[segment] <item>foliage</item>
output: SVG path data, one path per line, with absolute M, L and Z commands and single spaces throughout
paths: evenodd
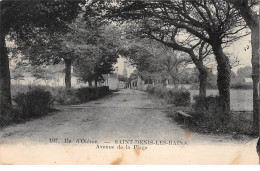
M 251 60 L 253 68 L 252 67 L 252 72 L 253 84 L 258 86 L 259 82 L 259 75 L 260 71 L 259 64 L 259 16 L 257 12 L 258 7 L 257 7 L 259 4 L 259 0 L 226 0 L 224 1 L 232 3 L 244 20 L 252 32 L 251 38 L 252 38 L 251 42 L 252 48 L 252 58 Z M 254 86 L 253 90 L 253 116 L 254 120 L 253 121 L 253 129 L 255 134 L 258 135 L 259 133 L 259 89 Z M 259 152 L 260 147 L 259 146 L 260 142 L 257 145 L 258 152 Z M 260 158 L 260 153 L 258 153 L 259 156 Z
M 60 104 L 67 104 L 65 105 L 73 104 L 77 104 L 100 98 L 110 94 L 109 87 L 88 87 L 76 89 L 67 89 L 63 87 L 38 86 L 33 86 L 13 85 L 12 88 L 13 100 L 15 104 L 13 112 L 15 121 L 18 121 L 31 118 L 40 117 L 45 115 L 49 112 L 53 105 L 53 103 Z
M 83 82 L 89 82 L 93 80 L 99 81 L 103 80 L 102 74 L 107 74 L 113 71 L 113 64 L 117 62 L 118 55 L 117 54 L 117 49 L 120 42 L 119 38 L 121 34 L 116 26 L 113 26 L 108 23 L 80 14 L 72 23 L 68 24 L 68 28 L 67 32 L 57 32 L 50 34 L 47 32 L 37 32 L 33 34 L 38 39 L 33 39 L 27 44 L 20 45 L 18 50 L 25 55 L 22 55 L 23 60 L 28 60 L 32 66 L 56 64 L 64 61 L 66 67 L 65 70 L 65 79 L 68 80 L 68 86 L 66 81 L 66 87 L 69 87 L 70 78 L 66 76 L 71 76 L 70 69 L 72 64 L 74 67 L 75 75 Z M 46 72 L 40 72 L 43 70 L 36 68 L 34 74 L 38 79 L 43 74 L 43 78 L 48 80 Z
M 110 92 L 109 87 L 106 86 L 102 87 L 84 87 L 76 89 L 74 88 L 68 89 L 64 87 L 58 87 L 29 85 L 31 86 L 23 85 L 12 85 L 12 92 L 13 98 L 16 102 L 17 97 L 21 95 L 22 94 L 26 94 L 21 96 L 23 96 L 27 95 L 30 92 L 35 90 L 45 92 L 47 92 L 51 94 L 51 101 L 53 102 L 48 105 L 52 106 L 52 103 L 58 104 L 67 105 L 73 104 L 77 104 L 100 98 L 109 94 Z M 25 98 L 22 100 L 26 100 Z M 33 94 L 36 95 L 37 97 L 37 94 Z
M 246 78 L 251 78 L 252 76 L 252 67 L 250 66 L 246 66 L 242 68 L 239 68 L 237 71 L 238 78 L 239 77 L 243 79 Z
M 45 87 L 46 89 L 50 91 L 54 98 L 55 103 L 66 105 L 77 104 L 100 98 L 109 94 L 110 93 L 109 88 L 110 87 L 105 86 L 103 87 L 84 87 L 76 89 L 73 88 L 69 89 L 62 87 Z
M 76 76 L 83 82 L 89 82 L 94 80 L 99 81 L 103 80 L 103 74 L 107 74 L 111 73 L 114 69 L 113 68 L 113 63 L 114 65 L 117 61 L 118 56 L 117 56 L 115 52 L 111 52 L 106 49 L 102 48 L 101 50 L 100 48 L 100 53 L 98 56 L 90 58 L 84 56 L 77 59 L 74 64 L 74 71 Z
M 197 68 L 186 68 L 183 73 L 180 77 L 180 83 L 185 84 L 192 84 L 192 86 L 194 89 L 198 89 L 199 87 L 199 81 L 198 76 L 199 78 L 199 72 Z M 209 68 L 206 68 L 207 72 L 207 89 L 216 89 L 217 87 L 217 75 L 212 72 L 211 72 Z
M 168 95 L 167 93 L 169 99 L 168 100 L 169 103 L 174 104 L 177 106 L 188 106 L 190 103 L 190 92 L 185 89 L 179 88 L 181 89 L 170 89 L 172 90 L 168 91 Z
M 18 84 L 16 85 L 11 85 L 11 92 L 13 99 L 17 94 L 22 93 L 27 93 L 29 90 L 29 86 L 27 85 L 22 85 Z
M 12 68 L 10 75 L 11 73 L 11 79 L 16 80 L 18 83 L 19 81 L 24 79 L 23 71 L 22 70 L 18 68 L 14 68 L 13 70 Z
M 76 89 L 70 88 L 72 89 L 68 89 L 60 87 L 61 88 L 56 88 L 52 89 L 52 93 L 54 97 L 56 103 L 64 105 L 75 104 L 77 104 L 85 102 L 92 100 L 96 100 L 97 99 L 105 96 L 109 94 L 110 92 L 108 87 L 84 87 Z
M 102 87 L 86 87 L 77 89 L 77 93 L 76 93 L 81 102 L 86 102 L 88 101 L 97 99 L 107 95 L 110 93 L 109 88 L 108 86 L 104 86 Z
M 75 89 L 71 88 L 69 89 L 61 87 L 57 87 L 52 89 L 52 93 L 54 97 L 56 103 L 61 104 L 67 105 L 76 104 L 80 103 L 80 101 L 76 93 L 78 91 Z
M 16 36 L 23 41 L 31 39 L 32 31 L 35 28 L 41 28 L 52 32 L 57 30 L 58 28 L 62 29 L 66 29 L 67 23 L 71 21 L 78 15 L 78 11 L 81 9 L 80 4 L 84 4 L 84 0 L 65 1 L 61 0 L 57 1 L 53 1 L 31 0 L 27 1 L 13 0 L 14 1 L 7 0 L 3 0 L 2 3 L 3 12 L 1 11 L 2 16 L 3 20 L 0 21 L 4 23 L 6 33 L 11 32 L 15 32 Z
M 195 103 L 193 104 L 190 112 L 189 112 L 193 117 L 189 125 L 191 129 L 195 129 L 201 132 L 212 133 L 232 133 L 233 135 L 238 134 L 252 134 L 252 112 L 248 111 L 232 111 L 231 110 L 230 115 L 224 114 L 220 107 L 221 103 L 219 96 L 209 96 L 205 98 L 198 96 L 194 96 Z
M 139 75 L 137 70 L 135 69 L 130 75 L 128 81 L 129 83 L 133 80 L 137 79 Z
M 178 84 L 180 76 L 187 65 L 191 62 L 189 58 L 182 53 L 177 52 L 172 49 L 155 41 L 147 39 L 140 40 L 133 40 L 127 48 L 121 50 L 120 54 L 129 59 L 132 65 L 134 65 L 138 71 L 138 73 L 142 79 L 146 80 L 151 79 L 157 79 L 159 78 L 163 80 L 168 79 L 172 82 Z
M 107 74 L 111 73 L 114 69 L 113 68 L 113 63 L 114 65 L 117 61 L 118 56 L 117 51 L 119 47 L 120 42 L 119 37 L 121 34 L 119 28 L 116 27 L 108 24 L 103 25 L 99 26 L 99 28 L 91 28 L 94 30 L 97 37 L 93 37 L 92 40 L 93 44 L 92 45 L 88 45 L 88 48 L 84 49 L 82 55 L 77 58 L 73 64 L 75 69 L 75 75 L 83 82 L 92 82 L 93 80 L 98 81 L 104 80 L 103 79 L 103 74 Z
M 56 31 L 62 31 L 62 32 L 67 30 L 67 24 L 71 22 L 78 14 L 78 12 L 81 8 L 80 4 L 84 4 L 86 2 L 83 0 L 67 1 L 61 0 L 53 1 L 31 0 L 26 1 L 18 0 L 2 0 L 0 3 L 0 35 L 1 41 L 0 45 L 1 57 L 0 68 L 2 76 L 0 78 L 0 82 L 4 82 L 6 84 L 0 84 L 0 118 L 2 115 L 9 115 L 9 114 L 12 107 L 11 103 L 10 82 L 10 75 L 8 53 L 6 47 L 6 38 L 13 39 L 18 47 L 29 42 L 34 42 L 31 40 L 37 40 L 40 34 L 38 36 L 34 36 L 36 32 L 46 32 L 51 34 Z M 6 118 L 10 119 L 10 117 L 8 116 Z
M 225 128 L 229 122 L 230 116 L 223 112 L 220 106 L 222 105 L 222 101 L 220 100 L 219 96 L 209 96 L 205 98 L 203 97 L 198 96 L 194 96 L 195 103 L 193 105 L 193 110 L 192 115 L 197 122 L 198 122 L 205 127 L 212 130 L 218 130 L 225 129 Z
M 240 38 L 250 34 L 248 27 L 244 20 L 240 17 L 238 10 L 232 7 L 232 5 L 222 0 L 218 1 L 210 1 L 206 0 L 196 1 L 188 1 L 184 0 L 178 1 L 133 1 L 121 0 L 116 2 L 116 5 L 110 1 L 103 2 L 97 1 L 95 8 L 96 7 L 101 6 L 99 13 L 103 14 L 109 18 L 116 21 L 138 21 L 141 25 L 142 34 L 141 34 L 175 49 L 189 54 L 194 64 L 201 70 L 204 68 L 202 59 L 210 53 L 210 51 L 214 53 L 217 64 L 218 76 L 217 82 L 220 96 L 224 102 L 222 108 L 226 111 L 230 111 L 230 73 L 231 71 L 229 57 L 224 53 L 223 48 L 229 45 Z M 207 50 L 207 47 L 212 47 L 212 50 Z M 197 55 L 195 55 L 195 50 Z
M 55 79 L 54 74 L 54 72 L 49 68 L 47 68 L 47 69 L 40 66 L 38 67 L 31 67 L 32 70 L 31 71 L 32 76 L 36 79 L 41 79 L 45 81 L 46 83 L 48 80 Z
M 188 68 L 184 69 L 184 70 L 181 76 L 180 77 L 180 83 L 183 84 L 194 84 L 199 83 L 199 78 L 198 80 L 199 73 L 197 69 L 193 68 Z
M 118 74 L 118 79 L 119 81 L 128 82 L 128 78 L 122 75 Z
M 53 101 L 52 100 L 53 97 L 52 97 L 51 93 L 45 90 L 38 87 L 30 87 L 28 92 L 24 93 L 20 93 L 15 96 L 14 99 L 14 100 L 17 104 L 19 113 L 19 117 L 20 117 L 23 119 L 27 118 L 36 117 L 42 116 L 47 114 Z
M 147 88 L 147 91 L 152 95 L 154 95 L 160 98 L 165 99 L 168 103 L 173 104 L 176 106 L 188 106 L 190 103 L 190 92 L 185 89 L 168 89 L 162 86 L 153 86 L 149 85 Z

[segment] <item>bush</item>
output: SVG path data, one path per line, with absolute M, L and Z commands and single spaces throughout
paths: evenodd
M 182 88 L 178 89 L 168 89 L 162 86 L 148 86 L 147 91 L 152 95 L 154 95 L 160 98 L 165 99 L 168 103 L 173 104 L 175 104 L 177 106 L 186 106 L 190 104 L 190 92 L 185 89 Z
M 76 89 L 73 88 L 67 89 L 63 87 L 56 88 L 52 88 L 52 93 L 55 98 L 55 102 L 56 102 L 59 104 L 69 105 L 72 104 L 77 104 L 88 101 L 97 99 L 109 94 L 110 93 L 108 85 L 103 87 L 84 87 Z
M 147 86 L 147 90 L 150 94 L 154 95 L 155 91 L 155 86 L 149 85 Z
M 33 89 L 40 89 L 43 91 L 50 92 L 55 103 L 67 105 L 74 104 L 79 104 L 79 103 L 97 99 L 109 94 L 110 93 L 109 88 L 108 86 L 100 87 L 85 87 L 77 89 L 73 88 L 68 89 L 64 87 L 59 87 L 41 86 L 35 85 L 31 86 L 21 85 L 12 85 L 12 94 L 14 99 L 16 99 L 17 95 L 26 94 Z
M 90 100 L 94 100 L 102 97 L 110 93 L 109 87 L 88 87 L 76 89 L 72 88 L 71 89 L 67 89 L 63 87 L 55 87 L 35 85 L 29 85 L 31 86 L 23 85 L 11 85 L 13 109 L 10 118 L 11 118 L 10 123 L 15 122 L 20 122 L 26 119 L 43 116 L 47 114 L 50 110 L 54 102 L 61 104 L 78 104 L 82 102 L 86 102 Z M 0 121 L 0 126 L 10 124 L 5 121 Z
M 77 96 L 77 90 L 72 88 L 71 89 L 67 89 L 63 87 L 58 87 L 60 88 L 54 88 L 52 89 L 52 93 L 55 99 L 55 102 L 61 104 L 69 105 L 70 104 L 76 104 L 80 103 L 80 99 Z
M 18 94 L 22 92 L 25 93 L 29 91 L 29 87 L 31 86 L 25 85 L 11 85 L 11 91 L 12 97 L 14 97 Z
M 177 106 L 188 106 L 190 103 L 190 92 L 185 89 L 172 89 L 174 90 L 169 90 L 167 94 L 168 96 L 168 102 L 172 104 L 175 104 Z
M 196 121 L 200 123 L 200 126 L 202 126 L 208 129 L 215 130 L 224 130 L 229 121 L 229 114 L 223 112 L 221 107 L 222 105 L 221 101 L 219 97 L 220 96 L 209 96 L 205 98 L 198 96 L 194 95 L 195 104 L 192 106 L 195 112 L 192 113 L 193 116 Z
M 167 98 L 167 94 L 168 92 L 166 88 L 159 86 L 161 87 L 156 87 L 155 90 L 155 94 L 153 95 L 157 95 L 156 96 L 163 99 L 164 97 L 166 99 Z
M 97 99 L 107 95 L 110 93 L 109 88 L 108 86 L 105 86 L 101 87 L 86 87 L 77 89 L 77 93 L 76 91 L 77 96 L 81 102 L 86 102 L 88 101 Z
M 29 88 L 28 92 L 24 93 L 18 93 L 14 98 L 15 103 L 16 101 L 18 114 L 20 118 L 27 118 L 43 116 L 43 115 L 47 114 L 49 109 L 52 104 L 53 100 L 53 98 L 50 92 L 43 89 L 39 87 L 29 87 Z

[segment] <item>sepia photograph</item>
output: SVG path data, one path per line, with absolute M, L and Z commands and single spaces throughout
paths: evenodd
M 260 0 L 0 0 L 0 165 L 260 165 L 259 121 L 260 111 L 260 41 Z

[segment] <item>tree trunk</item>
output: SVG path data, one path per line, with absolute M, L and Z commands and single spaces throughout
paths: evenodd
M 197 67 L 199 71 L 199 76 L 198 76 L 200 84 L 199 91 L 199 96 L 205 98 L 206 98 L 207 81 L 207 78 L 208 74 L 206 69 L 203 65 L 203 67 Z
M 259 63 L 259 51 L 258 53 L 259 45 L 259 27 L 260 26 L 256 25 L 251 29 L 251 36 L 252 54 L 252 61 L 251 59 L 252 65 L 252 71 L 253 89 L 253 134 L 258 135 L 259 133 L 259 124 L 260 126 L 259 119 L 259 78 L 260 74 Z
M 253 11 L 249 5 L 247 0 L 226 0 L 227 2 L 231 2 L 239 11 L 241 15 L 251 30 L 251 35 L 252 55 L 252 61 L 251 59 L 252 65 L 252 69 L 253 89 L 253 132 L 254 132 L 260 136 L 260 132 L 259 129 L 260 125 L 259 118 L 259 85 L 259 74 L 260 70 L 259 69 L 259 65 L 260 61 L 258 49 L 259 48 L 259 19 L 257 13 Z M 258 155 L 260 161 L 260 143 L 258 138 L 257 149 Z
M 11 107 L 12 109 L 11 100 L 11 95 L 10 80 L 10 76 L 9 63 L 8 54 L 5 41 L 5 35 L 3 30 L 4 28 L 3 24 L 1 21 L 1 15 L 0 17 L 0 120 L 4 120 L 6 121 L 11 119 Z
M 207 81 L 208 73 L 206 68 L 203 63 L 203 58 L 198 57 L 198 59 L 196 56 L 193 51 L 188 51 L 187 53 L 189 54 L 192 60 L 196 67 L 199 71 L 199 75 L 198 78 L 200 83 L 199 92 L 199 96 L 206 98 Z
M 98 82 L 96 78 L 95 80 L 95 87 L 97 87 L 97 82 Z
M 259 132 L 260 123 L 259 120 L 259 85 L 259 71 L 260 73 L 259 64 L 259 54 L 258 49 L 260 48 L 259 45 L 259 19 L 257 14 L 249 5 L 247 0 L 225 0 L 228 2 L 232 3 L 239 11 L 241 15 L 251 30 L 251 35 L 252 55 L 252 60 L 251 58 L 252 65 L 252 69 L 253 89 L 253 133 L 257 135 Z
M 211 47 L 213 47 L 213 51 L 218 65 L 217 68 L 218 73 L 217 82 L 218 89 L 219 91 L 220 103 L 223 114 L 228 114 L 230 111 L 230 82 L 231 68 L 230 63 L 228 58 L 224 53 L 221 46 L 221 43 L 219 43 L 215 42 L 215 44 Z
M 171 79 L 172 77 L 172 82 L 174 86 L 174 89 L 178 89 L 179 87 L 179 79 L 176 77 L 174 77 L 176 76 L 170 73 Z
M 65 64 L 65 87 L 67 88 L 71 88 L 71 71 L 72 61 L 68 59 L 66 59 L 64 60 Z
M 92 80 L 88 81 L 89 88 L 90 87 L 92 87 Z

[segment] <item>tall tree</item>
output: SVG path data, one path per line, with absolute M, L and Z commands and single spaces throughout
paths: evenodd
M 179 33 L 179 29 L 177 28 L 171 29 L 173 28 L 168 27 L 167 30 L 158 24 L 153 23 L 152 26 L 147 24 L 146 23 L 144 29 L 142 32 L 150 38 L 162 43 L 163 44 L 177 51 L 183 52 L 189 55 L 192 61 L 195 65 L 199 72 L 198 76 L 200 85 L 199 88 L 199 95 L 202 97 L 206 97 L 207 81 L 208 74 L 207 69 L 207 68 L 204 63 L 205 58 L 209 56 L 212 52 L 212 50 L 207 43 L 203 41 L 198 41 L 197 43 L 193 43 L 197 40 L 191 35 L 187 36 L 187 38 L 183 41 L 178 40 L 178 37 L 184 36 L 182 35 L 178 35 Z
M 16 40 L 24 42 L 32 38 L 31 35 L 32 30 L 36 28 L 42 28 L 38 30 L 48 30 L 48 32 L 54 32 L 58 30 L 65 30 L 67 23 L 73 20 L 78 14 L 78 12 L 81 8 L 80 3 L 86 3 L 82 0 L 68 1 L 63 0 L 57 1 L 49 1 L 33 0 L 29 1 L 11 0 L 2 0 L 0 3 L 0 72 L 0 113 L 1 119 L 6 120 L 10 119 L 11 103 L 10 80 L 10 75 L 8 54 L 5 40 L 7 35 L 15 35 Z
M 72 23 L 68 24 L 68 28 L 66 32 L 60 32 L 56 31 L 56 32 L 50 34 L 50 33 L 44 30 L 40 32 L 35 28 L 31 34 L 35 38 L 28 40 L 26 44 L 22 42 L 18 42 L 17 50 L 22 54 L 22 60 L 26 60 L 30 61 L 30 64 L 34 66 L 47 65 L 51 65 L 63 62 L 65 66 L 65 88 L 71 88 L 71 73 L 72 65 L 74 61 L 80 54 L 78 49 L 83 49 L 87 47 L 87 44 L 89 44 L 88 39 L 91 38 L 92 34 L 85 26 L 86 22 L 84 22 L 82 17 L 77 17 Z
M 260 104 L 259 95 L 260 65 L 260 60 L 259 49 L 260 45 L 259 34 L 260 29 L 259 26 L 259 17 L 256 12 L 252 9 L 256 5 L 260 3 L 259 0 L 226 0 L 226 1 L 231 3 L 239 10 L 240 14 L 243 18 L 251 30 L 251 36 L 252 56 L 251 60 L 252 64 L 252 69 L 253 89 L 253 129 L 255 134 L 260 136 L 260 130 L 259 132 L 260 126 Z M 257 146 L 257 150 L 260 160 L 260 137 L 258 140 Z
M 114 70 L 113 66 L 117 61 L 118 56 L 116 51 L 110 51 L 108 50 L 103 47 L 100 49 L 96 48 L 95 50 L 100 52 L 98 53 L 90 53 L 86 56 L 79 57 L 76 61 L 75 59 L 74 68 L 74 72 L 77 77 L 83 82 L 88 82 L 90 87 L 91 85 L 92 87 L 92 81 L 95 81 L 95 86 L 97 87 L 98 82 L 103 80 L 103 74 L 109 74 Z
M 191 63 L 190 59 L 182 53 L 177 52 L 170 47 L 168 47 L 156 41 L 147 40 L 144 39 L 139 42 L 132 42 L 133 45 L 128 48 L 125 53 L 121 53 L 126 57 L 129 58 L 131 62 L 138 70 L 140 75 L 144 77 L 145 75 L 149 79 L 154 79 L 160 75 L 162 78 L 160 79 L 166 79 L 166 77 L 169 77 L 171 81 L 175 86 L 177 88 L 179 84 L 179 80 L 180 76 L 187 65 Z
M 92 86 L 92 81 L 95 81 L 95 86 L 97 86 L 97 82 L 103 80 L 103 74 L 110 74 L 113 70 L 113 66 L 117 61 L 118 55 L 118 51 L 120 48 L 120 39 L 121 33 L 119 28 L 110 24 L 105 22 L 97 25 L 92 22 L 87 22 L 94 24 L 90 27 L 94 30 L 90 32 L 94 34 L 87 40 L 91 41 L 83 47 L 78 49 L 74 52 L 80 54 L 78 58 L 75 61 L 74 65 L 74 69 L 76 76 L 78 76 L 81 81 L 90 83 L 88 84 Z M 88 20 L 91 18 L 87 18 Z
M 242 34 L 238 34 L 247 27 L 241 18 L 238 14 L 237 10 L 231 7 L 230 4 L 224 1 L 206 0 L 191 1 L 187 0 L 175 1 L 142 1 L 138 0 L 132 1 L 121 0 L 117 1 L 117 5 L 108 1 L 104 2 L 98 2 L 98 6 L 103 6 L 99 9 L 106 9 L 105 11 L 106 15 L 116 19 L 123 20 L 133 19 L 136 20 L 146 18 L 159 21 L 165 25 L 165 27 L 174 27 L 180 29 L 185 30 L 202 41 L 207 43 L 211 46 L 218 64 L 217 71 L 218 69 L 218 87 L 221 100 L 221 107 L 224 113 L 229 113 L 230 109 L 230 74 L 231 70 L 229 58 L 223 51 L 223 47 L 228 44 L 250 33 Z
M 251 61 L 252 65 L 252 69 L 253 89 L 253 127 L 255 134 L 259 134 L 260 121 L 259 118 L 260 112 L 259 105 L 259 90 L 258 85 L 259 87 L 260 73 L 260 66 L 259 62 L 260 58 L 258 50 L 260 46 L 259 41 L 259 16 L 258 16 L 256 11 L 253 10 L 254 7 L 260 3 L 260 1 L 258 0 L 226 0 L 226 1 L 231 3 L 235 6 L 234 7 L 238 9 L 240 14 L 243 18 L 251 30 L 251 36 L 252 56 Z
M 204 61 L 209 59 L 208 57 L 212 54 L 212 50 L 207 42 L 200 41 L 194 45 L 194 41 L 196 41 L 196 38 L 190 34 L 187 34 L 190 36 L 186 36 L 186 39 L 181 38 L 184 34 L 179 35 L 180 29 L 173 28 L 162 22 L 161 21 L 149 19 L 150 20 L 142 19 L 132 22 L 133 23 L 124 24 L 125 30 L 127 35 L 130 40 L 136 37 L 147 38 L 151 39 L 151 41 L 157 41 L 163 45 L 161 46 L 166 46 L 171 48 L 172 50 L 187 53 L 185 54 L 189 55 L 192 61 L 199 70 L 199 74 L 198 76 L 200 85 L 199 88 L 199 95 L 202 97 L 206 97 L 207 79 L 207 68 L 204 63 Z M 147 47 L 152 47 L 149 45 L 144 45 Z M 142 45 L 145 42 L 141 41 Z

